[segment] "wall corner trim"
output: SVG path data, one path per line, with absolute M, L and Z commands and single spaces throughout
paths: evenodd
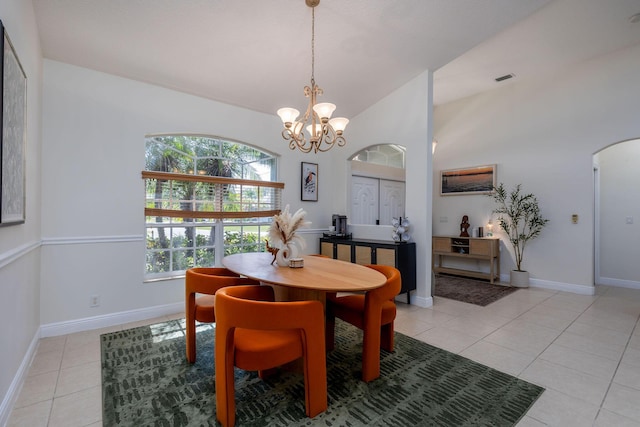
M 40 335 L 39 331 L 36 331 L 26 352 L 23 358 L 23 360 L 11 383 L 3 400 L 0 404 L 0 426 L 4 426 L 7 425 L 13 407 L 19 396 L 20 391 L 28 374 L 29 369 L 33 359 L 35 356 L 39 341 Z
M 41 240 L 35 242 L 27 243 L 4 253 L 0 254 L 0 269 L 27 254 L 33 250 L 39 248 L 42 244 Z

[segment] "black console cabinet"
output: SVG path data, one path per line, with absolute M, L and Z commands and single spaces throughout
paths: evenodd
M 326 237 L 320 238 L 320 246 L 319 250 L 321 254 L 333 258 L 360 264 L 371 264 L 388 265 L 393 266 L 401 272 L 402 284 L 401 293 L 407 293 L 407 303 L 410 303 L 410 291 L 416 290 L 416 250 L 415 243 L 411 242 L 407 243 L 399 243 L 371 240 L 357 240 Z

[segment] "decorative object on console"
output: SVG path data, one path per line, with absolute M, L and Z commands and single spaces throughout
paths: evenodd
M 343 136 L 343 132 L 349 120 L 342 117 L 330 119 L 336 105 L 329 103 L 316 103 L 316 97 L 323 94 L 322 89 L 316 85 L 314 77 L 315 53 L 315 8 L 321 0 L 305 0 L 306 5 L 312 9 L 311 66 L 311 86 L 305 86 L 304 91 L 305 97 L 309 98 L 309 104 L 305 113 L 301 120 L 297 121 L 300 112 L 293 108 L 282 108 L 277 111 L 285 127 L 282 133 L 283 138 L 289 142 L 289 148 L 293 150 L 297 148 L 304 153 L 308 153 L 312 150 L 316 153 L 329 151 L 334 145 L 343 146 L 347 143 Z
M 467 215 L 464 215 L 460 226 L 461 233 L 460 231 L 460 237 L 469 237 L 468 230 L 470 226 Z
M 411 238 L 408 231 L 410 225 L 409 221 L 407 217 L 394 217 L 392 220 L 392 225 L 394 228 L 392 236 L 393 240 L 400 243 L 404 242 L 408 242 Z
M 269 236 L 272 246 L 271 248 L 268 241 L 267 246 L 270 253 L 275 255 L 275 261 L 279 266 L 288 267 L 292 258 L 296 258 L 298 254 L 298 250 L 304 248 L 305 240 L 295 233 L 300 227 L 307 226 L 312 223 L 305 220 L 306 212 L 302 209 L 298 209 L 292 216 L 289 211 L 289 204 L 285 208 L 280 214 L 274 215 L 272 223 L 269 230 Z M 278 250 L 274 253 L 273 248 Z
M 533 194 L 522 194 L 521 189 L 521 184 L 516 185 L 509 193 L 505 188 L 502 182 L 494 189 L 494 193 L 490 195 L 499 206 L 492 212 L 500 215 L 497 219 L 502 230 L 506 233 L 514 251 L 516 269 L 511 271 L 511 286 L 527 287 L 529 282 L 529 272 L 522 269 L 522 260 L 526 244 L 538 236 L 549 220 L 544 218 L 541 214 L 537 199 Z
M 487 231 L 486 236 L 488 237 L 492 237 L 493 235 L 493 224 L 491 219 L 490 219 L 487 224 Z

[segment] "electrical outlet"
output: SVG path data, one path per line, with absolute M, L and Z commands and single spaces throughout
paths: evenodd
M 579 217 L 578 214 L 572 214 L 571 218 L 572 224 L 578 224 Z
M 625 219 L 626 224 L 633 224 L 633 217 L 631 216 L 627 216 Z
M 100 296 L 98 295 L 92 295 L 90 298 L 90 307 L 98 307 L 100 304 Z

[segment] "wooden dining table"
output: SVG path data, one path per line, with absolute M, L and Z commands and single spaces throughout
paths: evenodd
M 362 265 L 324 257 L 308 255 L 302 257 L 305 267 L 298 268 L 282 267 L 273 262 L 273 256 L 266 252 L 252 252 L 235 254 L 223 257 L 222 263 L 226 268 L 236 273 L 267 284 L 273 285 L 275 291 L 276 299 L 282 301 L 307 300 L 316 299 L 325 302 L 327 292 L 353 292 L 366 291 L 378 288 L 385 284 L 386 278 L 382 273 Z

